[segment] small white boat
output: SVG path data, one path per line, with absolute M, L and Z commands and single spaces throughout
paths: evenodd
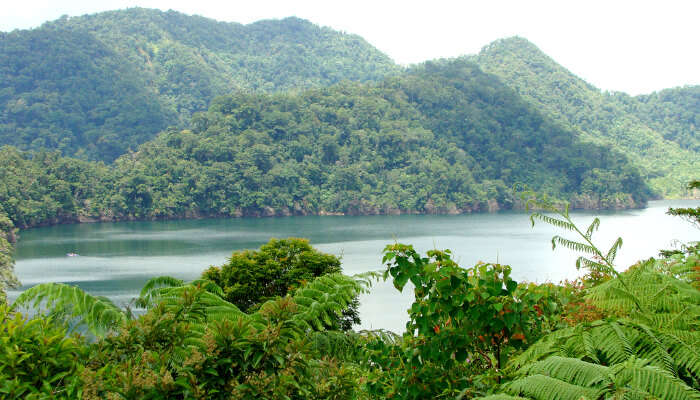
M 75 253 L 67 253 L 66 256 L 71 257 L 76 257 L 80 255 L 76 253 Z

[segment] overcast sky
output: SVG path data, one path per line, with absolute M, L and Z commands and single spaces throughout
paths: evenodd
M 328 0 L 308 1 L 281 0 L 219 1 L 199 0 L 6 0 L 0 10 L 0 30 L 27 29 L 66 14 L 71 16 L 136 6 L 166 10 L 170 9 L 226 21 L 249 23 L 257 20 L 297 16 L 321 25 L 359 35 L 401 64 L 415 63 L 435 58 L 474 54 L 483 46 L 496 39 L 516 35 L 527 38 L 562 65 L 599 88 L 637 94 L 688 84 L 700 84 L 700 0 L 605 0 L 568 1 L 564 0 L 527 1 L 523 0 L 438 1 L 348 0 L 341 2 Z

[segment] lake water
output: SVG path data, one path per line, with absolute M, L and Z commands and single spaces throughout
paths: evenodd
M 120 304 L 125 304 L 135 297 L 145 281 L 154 276 L 169 275 L 188 280 L 197 278 L 206 267 L 223 264 L 234 250 L 257 248 L 272 237 L 306 237 L 319 250 L 341 256 L 345 273 L 350 274 L 381 269 L 382 248 L 395 241 L 412 244 L 421 252 L 434 248 L 451 249 L 461 266 L 469 266 L 479 261 L 511 264 L 515 280 L 556 282 L 579 275 L 574 264 L 577 255 L 565 249 L 551 250 L 551 235 L 562 232 L 541 223 L 531 228 L 527 213 L 509 211 L 497 213 L 449 216 L 419 215 L 346 217 L 342 216 L 318 216 L 248 219 L 222 219 L 65 225 L 21 231 L 17 251 L 16 273 L 25 286 L 8 294 L 14 299 L 22 289 L 44 282 L 60 282 L 77 285 L 93 294 L 106 296 Z M 605 251 L 618 235 L 624 242 L 616 263 L 621 269 L 641 259 L 656 255 L 659 249 L 673 247 L 673 240 L 700 241 L 700 230 L 680 218 L 664 215 L 669 206 L 698 207 L 699 201 L 652 201 L 647 209 L 610 212 L 574 212 L 574 219 L 585 228 L 596 214 L 601 217 L 601 226 L 593 240 Z M 407 309 L 412 301 L 412 291 L 397 292 L 389 281 L 375 284 L 371 293 L 361 297 L 362 328 L 371 329 L 383 328 L 401 332 L 407 320 Z M 74 251 L 80 257 L 66 257 Z

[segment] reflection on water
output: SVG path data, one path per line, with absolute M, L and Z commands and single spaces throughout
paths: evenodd
M 565 250 L 551 251 L 550 237 L 557 231 L 541 223 L 531 229 L 527 214 L 519 212 L 450 216 L 416 216 L 298 217 L 142 222 L 66 225 L 20 231 L 21 238 L 17 248 L 17 273 L 25 288 L 42 282 L 62 282 L 77 285 L 94 294 L 106 296 L 123 305 L 136 295 L 145 281 L 153 276 L 170 275 L 184 279 L 194 279 L 208 266 L 221 264 L 235 250 L 258 247 L 273 237 L 306 237 L 320 250 L 342 256 L 344 271 L 349 274 L 381 269 L 381 251 L 387 244 L 397 241 L 413 244 L 421 253 L 431 248 L 452 249 L 462 266 L 468 266 L 478 261 L 497 262 L 512 265 L 514 279 L 555 282 L 578 275 L 574 265 L 575 255 Z M 594 215 L 600 215 L 602 223 L 596 240 L 605 248 L 619 235 L 623 237 L 624 244 L 618 256 L 618 264 L 623 267 L 645 257 L 654 256 L 660 248 L 669 248 L 673 239 L 685 241 L 700 239 L 699 231 L 683 220 L 664 215 L 669 206 L 697 207 L 698 201 L 651 202 L 648 209 L 598 213 L 576 212 L 574 220 L 587 226 Z M 406 310 L 413 299 L 409 289 L 399 294 L 390 283 L 382 282 L 361 299 L 362 328 L 384 328 L 401 331 L 406 321 Z M 75 252 L 80 257 L 66 257 L 67 253 Z M 19 295 L 16 291 L 10 293 L 11 298 Z

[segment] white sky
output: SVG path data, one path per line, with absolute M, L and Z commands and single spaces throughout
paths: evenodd
M 481 47 L 496 39 L 516 35 L 527 38 L 562 65 L 601 89 L 623 91 L 632 94 L 646 93 L 669 87 L 700 83 L 700 0 L 606 0 L 569 1 L 565 0 L 470 0 L 454 1 L 432 0 L 415 1 L 373 0 L 346 0 L 342 2 L 330 0 L 218 0 L 4 0 L 0 10 L 0 31 L 31 28 L 65 14 L 73 16 L 107 10 L 136 6 L 166 10 L 172 9 L 189 14 L 196 14 L 222 21 L 249 23 L 257 20 L 297 16 L 321 25 L 359 35 L 401 64 L 409 64 L 436 58 L 478 53 Z

